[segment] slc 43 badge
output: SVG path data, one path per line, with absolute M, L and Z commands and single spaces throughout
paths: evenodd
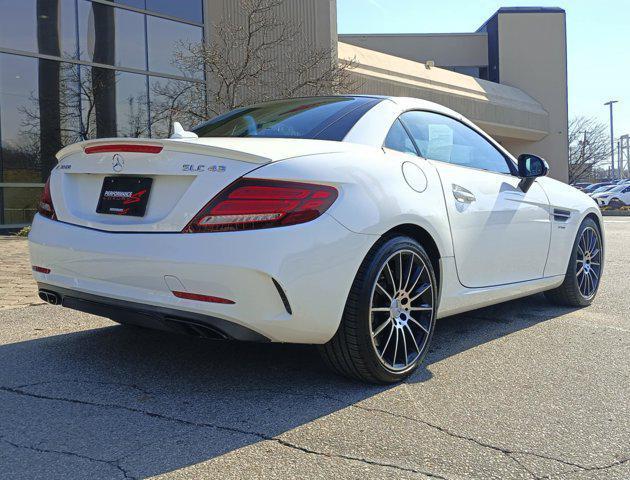
M 213 165 L 207 166 L 203 164 L 184 164 L 181 169 L 186 172 L 200 172 L 204 171 L 217 172 L 221 173 L 226 171 L 226 167 L 223 165 Z

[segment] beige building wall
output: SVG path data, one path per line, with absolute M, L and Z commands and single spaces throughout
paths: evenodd
M 486 66 L 488 62 L 487 33 L 450 33 L 448 34 L 372 34 L 368 35 L 352 34 L 339 34 L 339 41 L 348 44 L 373 50 L 409 60 L 420 62 L 434 61 L 436 66 L 450 67 L 455 66 Z
M 568 181 L 568 130 L 566 28 L 564 11 L 553 13 L 499 13 L 498 18 L 498 29 L 499 79 L 502 84 L 513 86 L 526 92 L 538 101 L 549 114 L 549 134 L 539 142 L 525 143 L 509 138 L 502 139 L 506 147 L 515 154 L 532 153 L 545 157 L 550 165 L 550 176 L 563 181 Z
M 336 0 L 287 0 L 277 8 L 277 14 L 283 20 L 287 20 L 299 26 L 304 36 L 313 45 L 319 48 L 327 48 L 336 49 L 337 37 L 337 19 Z M 243 20 L 241 5 L 238 0 L 205 0 L 205 23 L 208 34 L 206 38 L 211 38 L 214 29 L 211 27 L 224 19 L 232 19 L 237 22 Z
M 312 46 L 331 50 L 331 62 L 359 59 L 359 65 L 353 74 L 361 83 L 360 91 L 364 93 L 414 96 L 438 102 L 460 112 L 478 123 L 516 155 L 527 152 L 541 155 L 548 160 L 553 178 L 568 181 L 568 139 L 565 13 L 559 9 L 527 12 L 522 9 L 500 9 L 488 23 L 488 28 L 482 28 L 476 33 L 434 34 L 342 35 L 337 38 L 336 0 L 287 0 L 278 10 L 281 17 L 301 26 L 303 35 Z M 240 2 L 236 0 L 205 0 L 207 39 L 216 33 L 213 25 L 223 19 L 242 21 Z M 455 67 L 471 67 L 488 66 L 490 78 L 500 83 L 490 82 L 436 68 L 427 71 L 423 62 L 433 60 L 436 66 Z M 277 61 L 281 62 L 286 52 L 279 52 Z
M 337 19 L 336 0 L 286 0 L 274 9 L 274 15 L 280 20 L 299 30 L 300 43 L 293 47 L 297 48 L 304 44 L 317 51 L 330 52 L 330 60 L 331 64 L 337 63 Z M 216 39 L 217 32 L 216 25 L 225 21 L 232 25 L 247 25 L 240 0 L 205 0 L 204 9 L 206 36 L 206 41 L 210 43 Z M 282 65 L 288 55 L 292 54 L 289 47 L 283 49 L 277 48 L 271 61 L 278 65 Z M 253 89 L 263 98 L 276 98 L 281 90 L 257 89 L 254 85 Z M 285 73 L 283 79 L 287 84 L 296 79 L 290 73 Z M 233 55 L 240 55 L 239 49 L 235 47 Z M 269 76 L 273 81 L 280 83 L 274 76 Z M 209 83 L 214 80 L 209 79 Z
M 460 113 L 475 122 L 492 136 L 527 142 L 542 140 L 548 133 L 548 114 L 537 101 L 517 88 L 490 82 L 436 67 L 427 69 L 425 64 L 404 59 L 391 55 L 339 42 L 339 62 L 353 62 L 355 67 L 351 73 L 359 86 L 359 93 L 414 97 L 432 101 L 448 107 Z

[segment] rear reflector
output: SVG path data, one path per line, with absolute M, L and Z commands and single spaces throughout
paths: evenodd
M 103 145 L 99 145 L 87 147 L 83 150 L 86 154 L 115 152 L 146 153 L 155 154 L 162 152 L 163 146 L 159 145 L 126 144 L 105 144 Z
M 188 233 L 245 230 L 293 225 L 310 221 L 318 217 L 332 205 L 338 196 L 337 190 L 332 186 L 275 180 L 240 179 L 221 192 L 203 208 L 183 230 Z
M 52 271 L 50 269 L 38 266 L 33 265 L 32 268 L 33 271 L 46 274 L 48 274 Z
M 235 302 L 231 300 L 219 297 L 186 292 L 176 291 L 171 292 L 178 298 L 212 303 L 227 304 L 235 304 Z

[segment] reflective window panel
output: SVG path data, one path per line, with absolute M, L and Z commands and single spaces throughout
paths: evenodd
M 37 2 L 36 0 L 0 0 L 0 46 L 13 49 L 74 58 L 76 54 L 75 15 L 75 9 L 74 0 L 50 0 Z
M 109 69 L 94 67 L 81 67 L 81 100 L 82 122 L 85 127 L 87 138 L 148 136 L 147 76 L 116 71 Z
M 152 11 L 158 12 L 167 15 L 203 24 L 202 0 L 180 0 L 176 2 L 171 0 L 146 0 L 146 9 Z
M 14 225 L 27 224 L 31 222 L 36 211 L 38 202 L 44 187 L 0 187 L 0 225 Z
M 112 0 L 116 3 L 120 4 L 138 8 L 143 9 L 145 9 L 146 5 L 145 4 L 145 0 Z
M 149 52 L 149 71 L 179 75 L 187 75 L 176 64 L 175 54 L 179 49 L 184 48 L 186 44 L 193 43 L 200 43 L 202 40 L 202 28 L 165 19 L 148 15 L 147 18 L 147 32 Z M 193 75 L 196 78 L 203 78 L 202 72 L 198 72 Z
M 146 69 L 145 53 L 144 15 L 139 13 L 98 3 L 81 0 L 79 4 L 79 38 L 81 59 L 93 62 L 130 68 Z
M 50 170 L 56 164 L 55 153 L 64 146 L 82 139 L 78 87 L 78 66 L 66 63 L 7 54 L 0 54 L 0 130 L 2 150 L 1 178 L 3 182 L 44 182 Z

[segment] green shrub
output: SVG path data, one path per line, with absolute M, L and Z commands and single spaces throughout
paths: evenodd
M 27 237 L 31 229 L 31 226 L 25 226 L 27 227 L 23 227 L 20 231 L 16 233 L 16 236 L 23 237 Z

